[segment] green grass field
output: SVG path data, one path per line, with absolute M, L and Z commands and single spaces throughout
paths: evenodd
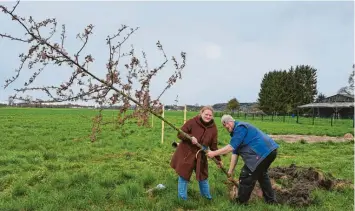
M 193 174 L 188 193 L 190 199 L 185 202 L 177 200 L 177 176 L 169 165 L 172 154 L 174 150 L 171 146 L 172 141 L 176 140 L 176 132 L 165 124 L 164 144 L 161 143 L 161 121 L 153 117 L 154 128 L 137 128 L 133 122 L 124 126 L 128 135 L 124 136 L 118 131 L 113 130 L 113 126 L 108 125 L 99 136 L 97 141 L 92 144 L 88 138 L 76 139 L 89 135 L 91 131 L 91 123 L 88 119 L 98 112 L 94 110 L 82 109 L 70 109 L 0 108 L 1 153 L 0 158 L 0 210 L 41 210 L 45 211 L 56 210 L 297 210 L 287 206 L 277 206 L 267 205 L 260 201 L 255 202 L 246 207 L 237 206 L 229 201 L 227 187 L 223 183 L 227 178 L 211 161 L 209 166 L 211 192 L 214 199 L 210 202 L 200 197 L 197 182 Z M 280 142 L 279 156 L 272 166 L 287 166 L 293 163 L 299 166 L 316 167 L 337 177 L 354 181 L 354 141 L 342 143 L 325 143 L 309 144 L 301 142 L 292 144 Z M 290 123 L 253 121 L 247 120 L 268 133 L 275 134 L 307 134 L 337 136 L 342 136 L 346 133 L 354 133 L 352 126 L 309 125 Z M 312 196 L 317 199 L 317 204 L 301 210 L 353 210 L 354 192 L 351 188 L 340 191 L 315 190 Z M 166 112 L 165 117 L 179 128 L 183 122 L 183 112 Z M 219 123 L 221 118 L 216 118 L 219 131 L 220 148 L 229 142 L 229 136 Z M 160 183 L 165 185 L 166 189 L 158 191 L 151 196 L 144 192 Z M 223 157 L 224 166 L 229 166 L 230 154 Z M 105 110 L 105 118 L 112 119 L 113 111 Z M 237 177 L 242 164 L 240 159 L 236 175 Z M 188 112 L 188 118 L 196 114 Z

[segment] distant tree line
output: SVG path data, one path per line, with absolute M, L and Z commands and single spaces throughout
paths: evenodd
M 112 109 L 120 109 L 124 106 L 116 105 L 103 105 L 99 106 L 89 105 L 83 105 L 67 103 L 68 104 L 46 104 L 30 102 L 16 102 L 16 103 L 12 100 L 7 102 L 9 103 L 7 104 L 1 104 L 0 102 L 0 107 L 10 106 L 13 107 L 23 107 L 44 108 L 91 108 Z M 183 111 L 184 110 L 184 106 L 170 105 L 164 105 L 164 109 L 167 110 L 179 110 Z M 204 106 L 200 105 L 186 105 L 187 110 L 190 111 L 200 111 L 200 109 Z M 137 106 L 133 105 L 128 109 L 135 109 L 136 107 Z
M 261 110 L 268 114 L 279 113 L 284 113 L 282 114 L 293 112 L 297 109 L 297 106 L 314 102 L 317 94 L 317 69 L 313 68 L 308 65 L 300 65 L 295 67 L 291 66 L 288 71 L 286 70 L 276 70 L 266 73 L 263 78 L 261 84 L 258 101 L 259 107 Z

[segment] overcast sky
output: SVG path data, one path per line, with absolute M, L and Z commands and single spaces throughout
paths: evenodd
M 181 79 L 161 98 L 164 104 L 173 104 L 178 94 L 178 104 L 198 104 L 202 105 L 226 102 L 235 96 L 240 102 L 253 102 L 257 100 L 261 81 L 264 74 L 275 69 L 285 69 L 298 65 L 310 65 L 318 70 L 318 90 L 327 96 L 335 94 L 341 86 L 346 85 L 354 60 L 354 6 L 352 1 L 344 2 L 252 2 L 121 2 L 117 1 L 105 2 L 25 2 L 20 3 L 17 12 L 22 16 L 33 16 L 37 21 L 49 17 L 55 17 L 60 25 L 66 24 L 68 40 L 67 45 L 69 53 L 74 54 L 78 46 L 75 42 L 75 36 L 88 24 L 94 24 L 94 36 L 87 49 L 96 60 L 93 69 L 104 73 L 108 52 L 105 42 L 106 37 L 115 33 L 122 24 L 140 28 L 127 44 L 133 44 L 137 50 L 144 50 L 147 54 L 150 68 L 157 66 L 162 59 L 155 45 L 156 41 L 160 40 L 169 58 L 176 55 L 180 60 L 179 53 L 184 50 L 187 54 L 187 64 Z M 27 78 L 21 76 L 18 81 L 4 90 L 3 86 L 6 79 L 12 76 L 18 65 L 18 54 L 27 50 L 28 46 L 0 38 L 0 101 L 6 101 L 9 95 L 14 93 L 13 89 L 21 87 Z M 45 74 L 37 79 L 36 84 L 58 84 L 69 77 L 70 71 L 64 68 L 47 68 Z M 174 67 L 171 61 L 161 74 L 157 76 L 151 89 L 153 97 L 157 96 L 166 85 L 167 78 L 173 73 Z M 13 33 L 21 36 L 24 32 L 0 12 L 0 33 Z M 14 2 L 1 2 L 10 7 Z

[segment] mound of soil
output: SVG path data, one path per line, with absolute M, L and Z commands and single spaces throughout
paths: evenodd
M 350 133 L 346 133 L 344 136 L 345 139 L 354 139 L 353 135 Z
M 288 167 L 275 167 L 269 169 L 269 176 L 271 180 L 272 185 L 275 191 L 276 196 L 278 203 L 285 204 L 296 207 L 301 207 L 308 206 L 316 202 L 311 198 L 311 192 L 316 188 L 328 190 L 328 191 L 342 189 L 346 187 L 353 188 L 352 182 L 348 181 L 334 178 L 331 174 L 325 174 L 320 171 L 313 168 L 298 167 L 293 164 Z M 262 198 L 262 192 L 258 183 L 257 183 L 251 196 L 250 200 L 254 200 L 258 198 Z M 229 183 L 230 193 L 230 198 L 235 199 L 237 195 L 237 187 Z
M 283 135 L 268 135 L 272 138 L 276 140 L 281 140 L 290 143 L 298 142 L 299 141 L 303 141 L 309 143 L 328 142 L 328 141 L 337 142 L 345 142 L 349 141 L 354 140 L 354 138 L 352 134 L 348 133 L 341 137 L 334 137 L 326 136 L 304 135 L 297 135 L 293 134 Z

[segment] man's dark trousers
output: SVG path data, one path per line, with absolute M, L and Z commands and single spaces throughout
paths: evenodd
M 268 169 L 273 161 L 274 161 L 277 155 L 277 149 L 275 149 L 260 163 L 254 172 L 251 172 L 247 166 L 245 165 L 242 167 L 239 179 L 239 183 L 238 196 L 236 200 L 239 203 L 243 204 L 247 203 L 249 199 L 257 181 L 258 181 L 262 190 L 264 199 L 265 199 L 266 203 L 277 203 L 274 191 L 271 184 L 268 174 Z

